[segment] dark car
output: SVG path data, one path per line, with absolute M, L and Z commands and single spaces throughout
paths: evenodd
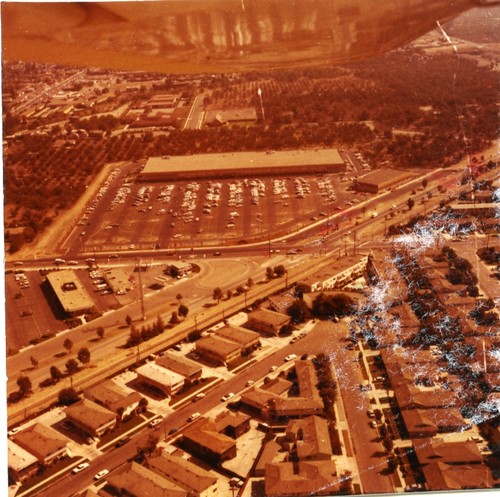
M 131 440 L 130 439 L 129 437 L 123 437 L 115 443 L 115 447 L 120 447 L 124 445 Z

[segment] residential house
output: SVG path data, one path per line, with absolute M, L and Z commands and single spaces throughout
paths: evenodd
M 37 458 L 40 465 L 46 467 L 51 465 L 68 456 L 68 451 L 67 447 L 68 439 L 52 428 L 39 423 L 35 423 L 19 432 L 13 437 L 16 444 L 32 454 Z
M 14 481 L 24 482 L 33 476 L 36 475 L 39 468 L 38 458 L 34 455 L 17 444 L 13 440 L 9 439 L 7 441 L 8 455 L 7 459 L 8 463 L 8 473 L 10 478 Z
M 182 457 L 178 457 L 168 453 L 165 449 L 159 456 L 150 457 L 147 462 L 147 467 L 163 476 L 188 492 L 189 497 L 217 497 L 219 489 L 218 486 L 218 478 L 201 467 Z
M 84 398 L 74 404 L 66 408 L 65 412 L 67 421 L 68 420 L 79 429 L 93 437 L 100 437 L 115 428 L 117 421 L 117 417 L 115 413 L 104 407 L 88 399 Z
M 250 329 L 269 335 L 278 336 L 282 328 L 290 323 L 292 317 L 266 309 L 258 309 L 249 313 L 247 325 Z
M 83 393 L 86 398 L 102 406 L 115 413 L 119 419 L 125 420 L 138 414 L 144 409 L 141 402 L 143 398 L 138 392 L 132 392 L 128 391 L 111 380 L 106 380 L 101 383 L 83 390 Z
M 188 497 L 188 492 L 177 484 L 155 471 L 139 464 L 135 462 L 131 462 L 111 474 L 107 478 L 107 484 L 115 490 L 120 495 L 134 497 Z

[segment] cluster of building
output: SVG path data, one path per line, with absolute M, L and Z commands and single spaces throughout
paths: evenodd
M 460 323 L 460 336 L 455 338 L 455 348 L 447 337 L 433 345 L 418 345 L 423 328 L 405 297 L 409 292 L 403 278 L 398 280 L 398 288 L 384 318 L 363 323 L 363 329 L 356 328 L 365 338 L 369 336 L 378 353 L 372 356 L 375 366 L 383 371 L 378 379 L 380 388 L 391 391 L 391 412 L 397 412 L 391 431 L 396 439 L 400 437 L 417 457 L 410 471 L 425 483 L 425 488 L 431 491 L 491 488 L 493 479 L 490 468 L 485 462 L 492 450 L 499 450 L 500 428 L 493 429 L 487 441 L 477 434 L 477 421 L 465 416 L 466 399 L 464 379 L 458 375 L 455 368 L 465 364 L 460 356 L 453 353 L 466 348 L 470 351 L 466 359 L 469 368 L 477 373 L 482 371 L 483 387 L 489 392 L 482 404 L 484 408 L 482 415 L 485 421 L 498 415 L 500 362 L 495 352 L 498 348 L 498 339 L 488 326 L 477 326 L 471 323 L 469 313 L 478 301 L 464 293 L 465 285 L 452 285 L 446 278 L 449 265 L 433 252 L 419 256 L 418 263 L 423 267 L 435 293 L 433 297 L 445 305 L 450 327 L 453 319 Z M 384 274 L 391 262 L 382 260 L 379 268 Z

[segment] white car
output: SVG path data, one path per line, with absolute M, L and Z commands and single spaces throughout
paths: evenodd
M 149 424 L 150 427 L 154 427 L 161 423 L 161 418 L 155 418 L 157 419 L 153 419 Z
M 108 474 L 109 474 L 109 470 L 108 469 L 104 469 L 100 471 L 95 475 L 94 476 L 94 480 L 99 480 Z
M 195 420 L 201 416 L 202 415 L 198 412 L 193 413 L 190 417 L 189 415 L 188 421 L 191 422 Z
M 230 399 L 234 396 L 234 393 L 231 392 L 227 394 L 228 395 L 223 396 L 221 400 L 224 402 Z
M 73 467 L 72 473 L 74 474 L 78 473 L 83 470 L 90 466 L 91 465 L 87 462 L 84 462 L 78 465 L 74 468 Z
M 297 358 L 297 355 L 295 354 L 291 354 L 285 357 L 285 361 L 288 362 L 293 360 Z

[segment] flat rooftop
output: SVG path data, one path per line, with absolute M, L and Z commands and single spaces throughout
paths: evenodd
M 408 171 L 393 169 L 386 168 L 382 169 L 375 170 L 362 176 L 357 179 L 357 183 L 362 183 L 377 184 L 386 183 L 386 182 L 405 178 L 414 174 Z
M 84 311 L 93 307 L 94 302 L 74 271 L 70 269 L 51 272 L 47 275 L 47 279 L 53 289 L 65 312 L 72 313 Z
M 201 154 L 185 156 L 157 157 L 149 158 L 141 174 L 145 176 L 161 174 L 184 174 L 215 169 L 230 171 L 252 169 L 262 169 L 265 174 L 269 168 L 315 166 L 344 165 L 344 162 L 337 149 L 330 148 L 324 149 L 265 152 L 246 152 L 224 153 Z

